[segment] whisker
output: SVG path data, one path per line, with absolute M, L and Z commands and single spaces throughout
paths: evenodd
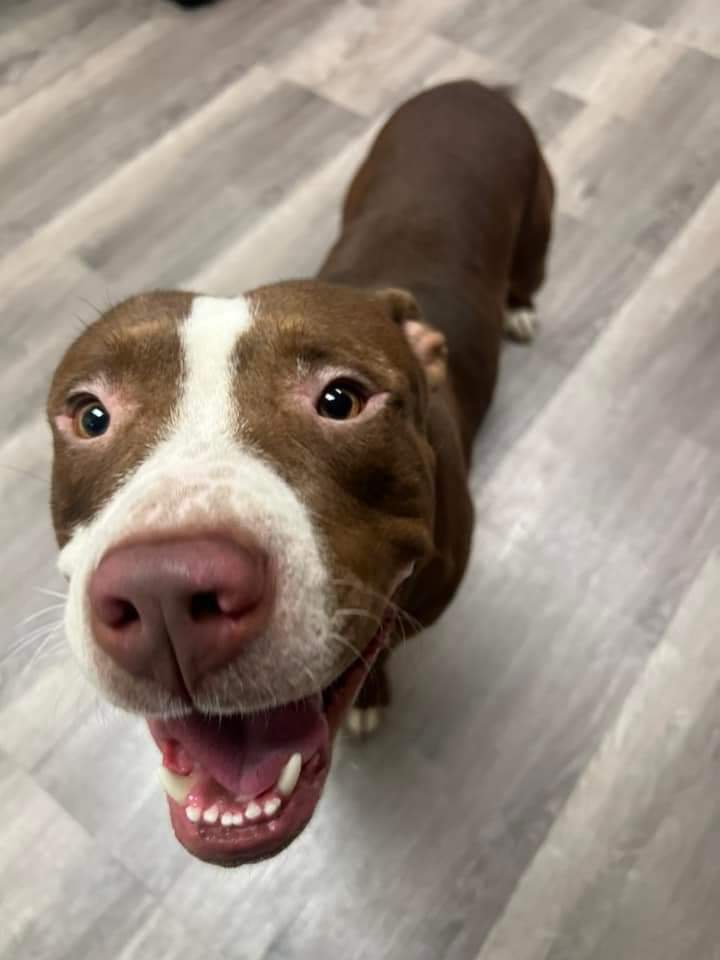
M 94 722 L 103 727 L 107 727 L 112 719 L 113 713 L 113 709 L 112 705 L 103 700 L 98 696 L 94 696 L 91 703 L 90 712 Z
M 52 650 L 52 641 L 58 639 L 55 629 L 49 633 L 47 637 L 38 645 L 30 660 L 19 672 L 18 679 L 24 679 L 32 670 L 43 653 L 48 654 L 52 651 L 54 654 L 61 648 L 61 644 L 58 644 L 55 650 Z
M 400 632 L 400 636 L 398 641 L 398 645 L 404 645 L 408 643 L 408 638 L 403 619 L 399 618 L 396 622 L 398 628 Z
M 35 668 L 39 665 L 51 659 L 56 656 L 58 652 L 62 649 L 62 645 L 52 646 L 54 645 L 48 645 L 39 650 L 30 663 L 20 671 L 20 677 L 24 677 L 30 669 Z
M 329 634 L 329 638 L 337 642 L 353 653 L 355 657 L 361 660 L 365 667 L 369 670 L 371 669 L 371 665 L 366 659 L 363 652 L 358 650 L 354 645 L 343 636 L 332 631 Z
M 88 306 L 94 311 L 95 311 L 98 317 L 102 316 L 103 311 L 92 302 L 88 299 L 84 297 L 77 297 L 81 302 Z
M 20 655 L 26 649 L 39 643 L 43 643 L 48 635 L 56 632 L 61 625 L 58 624 L 45 625 L 41 628 L 21 637 L 10 644 L 0 662 L 4 662 Z
M 367 586 L 358 580 L 339 578 L 333 578 L 333 583 L 343 586 L 347 586 L 365 594 L 370 597 L 381 601 L 385 607 L 390 609 L 399 620 L 403 620 L 407 625 L 416 632 L 420 632 L 423 628 L 423 625 L 407 611 L 394 601 L 388 599 L 381 593 Z
M 345 608 L 341 607 L 336 610 L 333 615 L 333 619 L 348 616 L 364 617 L 372 621 L 378 625 L 382 625 L 382 617 L 381 617 L 366 610 L 357 608 Z
M 23 626 L 55 610 L 60 609 L 65 605 L 63 602 L 52 604 L 28 616 L 21 621 L 17 626 Z
M 33 589 L 45 595 L 63 600 L 67 600 L 69 594 L 59 592 L 51 589 L 40 587 L 34 587 Z
M 45 636 L 56 632 L 61 629 L 63 625 L 62 621 L 56 621 L 43 625 L 34 629 L 29 633 L 21 637 L 19 643 L 19 650 L 24 647 L 44 640 Z
M 49 622 L 31 627 L 29 631 L 21 636 L 20 640 L 33 640 L 40 636 L 50 629 L 58 629 L 64 622 L 62 618 L 56 618 Z
M 24 468 L 13 466 L 15 465 L 0 464 L 0 469 L 29 477 L 40 482 L 46 486 L 48 483 L 48 479 L 32 472 Z
M 105 289 L 106 311 L 110 311 L 115 307 L 115 303 L 110 293 L 109 287 L 106 287 Z
M 316 689 L 319 687 L 318 681 L 313 672 L 307 664 L 303 663 L 301 666 L 304 673 L 308 678 L 313 688 Z

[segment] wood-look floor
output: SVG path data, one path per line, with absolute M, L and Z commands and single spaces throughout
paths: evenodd
M 2 546 L 0 692 L 0 959 L 51 960 L 720 960 L 720 6 L 713 0 L 229 0 L 190 14 L 163 0 L 4 0 L 0 8 L 0 538 Z M 531 349 L 507 347 L 497 403 L 477 447 L 473 479 L 479 515 L 473 561 L 461 595 L 441 623 L 396 656 L 396 706 L 383 736 L 361 748 L 346 744 L 313 827 L 283 856 L 262 866 L 227 873 L 194 862 L 173 841 L 154 774 L 157 757 L 141 724 L 100 705 L 81 680 L 57 633 L 39 646 L 59 614 L 54 552 L 47 511 L 49 445 L 42 410 L 48 376 L 63 347 L 99 307 L 141 288 L 175 284 L 219 294 L 314 269 L 335 232 L 341 192 L 378 124 L 393 106 L 424 85 L 459 76 L 519 84 L 519 98 L 541 135 L 559 185 L 559 213 L 549 281 L 541 299 L 543 333 Z

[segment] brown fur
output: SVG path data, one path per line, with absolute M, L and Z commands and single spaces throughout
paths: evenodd
M 164 292 L 138 296 L 108 311 L 70 346 L 55 373 L 48 399 L 48 415 L 54 434 L 54 452 L 51 497 L 52 516 L 59 545 L 63 546 L 75 526 L 90 517 L 109 499 L 123 476 L 137 466 L 144 453 L 155 443 L 177 400 L 177 386 L 182 376 L 182 363 L 177 323 L 190 309 L 192 294 Z M 67 396 L 73 388 L 98 380 L 131 399 L 142 396 L 142 406 L 134 410 L 117 441 L 84 445 L 81 454 L 77 447 L 68 446 L 55 427 L 55 418 L 64 412 Z
M 321 533 L 334 579 L 363 583 L 369 592 L 337 591 L 340 606 L 350 598 L 372 616 L 346 626 L 353 647 L 366 645 L 400 569 L 415 561 L 415 573 L 404 585 L 398 601 L 421 627 L 432 623 L 448 605 L 466 571 L 474 515 L 467 477 L 473 440 L 492 398 L 497 376 L 504 313 L 508 305 L 528 305 L 542 280 L 550 230 L 552 184 L 532 131 L 505 95 L 465 81 L 429 90 L 400 107 L 382 130 L 347 194 L 341 234 L 316 279 L 269 285 L 248 294 L 259 326 L 239 342 L 235 357 L 237 401 L 242 420 L 242 438 L 277 469 L 303 499 Z M 93 515 L 112 493 L 123 474 L 137 466 L 172 413 L 183 374 L 177 327 L 191 309 L 192 294 L 160 293 L 133 298 L 108 313 L 70 347 L 56 374 L 47 407 L 55 432 L 52 506 L 58 541 L 62 545 L 72 527 Z M 361 424 L 338 427 L 306 413 L 297 394 L 314 371 L 330 365 L 355 369 L 388 397 L 384 407 Z M 131 411 L 114 438 L 102 438 L 80 449 L 61 436 L 54 419 L 62 414 L 68 389 L 83 379 L 107 380 L 109 387 L 122 392 Z M 384 704 L 390 695 L 381 665 L 369 678 L 359 700 L 362 706 Z M 337 673 L 352 657 L 352 651 L 338 650 Z
M 318 274 L 323 279 L 367 287 L 400 286 L 412 293 L 426 322 L 443 334 L 448 347 L 449 379 L 434 395 L 429 412 L 428 437 L 436 453 L 434 554 L 432 560 L 404 589 L 402 600 L 411 616 L 424 626 L 432 622 L 447 606 L 462 578 L 470 549 L 473 513 L 466 477 L 473 441 L 491 401 L 497 377 L 505 308 L 530 305 L 543 280 L 551 227 L 554 186 L 532 130 L 506 94 L 466 80 L 434 88 L 405 103 L 386 123 L 352 182 L 345 200 L 341 233 Z M 388 700 L 386 679 L 370 678 L 366 687 L 383 691 L 377 699 L 361 695 L 364 707 Z
M 276 284 L 254 291 L 249 297 L 263 317 L 264 338 L 247 338 L 238 348 L 238 387 L 240 407 L 244 412 L 243 438 L 271 462 L 304 499 L 330 550 L 330 562 L 335 578 L 350 578 L 386 596 L 398 568 L 431 555 L 434 512 L 434 454 L 426 436 L 428 388 L 398 323 L 393 297 L 309 281 Z M 343 429 L 319 419 L 310 420 L 293 399 L 292 383 L 298 380 L 298 360 L 306 376 L 329 362 L 365 373 L 380 392 L 389 392 L 391 401 L 362 427 Z M 353 600 L 380 616 L 382 608 L 380 597 L 357 596 Z M 359 363 L 358 332 L 364 337 Z M 349 600 L 353 590 L 344 591 Z

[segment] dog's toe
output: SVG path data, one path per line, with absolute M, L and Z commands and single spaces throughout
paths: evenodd
M 362 739 L 370 736 L 377 732 L 382 722 L 382 708 L 378 707 L 371 707 L 365 708 L 353 707 L 348 714 L 345 724 L 346 730 L 351 737 L 358 739 Z
M 530 308 L 508 309 L 505 311 L 504 328 L 504 332 L 505 336 L 517 342 L 527 343 L 533 341 L 538 329 L 538 321 L 536 311 Z

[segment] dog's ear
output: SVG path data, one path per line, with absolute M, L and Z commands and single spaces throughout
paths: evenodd
M 429 387 L 434 390 L 445 381 L 447 372 L 447 347 L 444 335 L 424 322 L 418 305 L 412 294 L 405 290 L 392 288 L 378 291 L 378 295 L 382 298 L 393 321 L 401 326 L 409 344 L 425 373 Z

